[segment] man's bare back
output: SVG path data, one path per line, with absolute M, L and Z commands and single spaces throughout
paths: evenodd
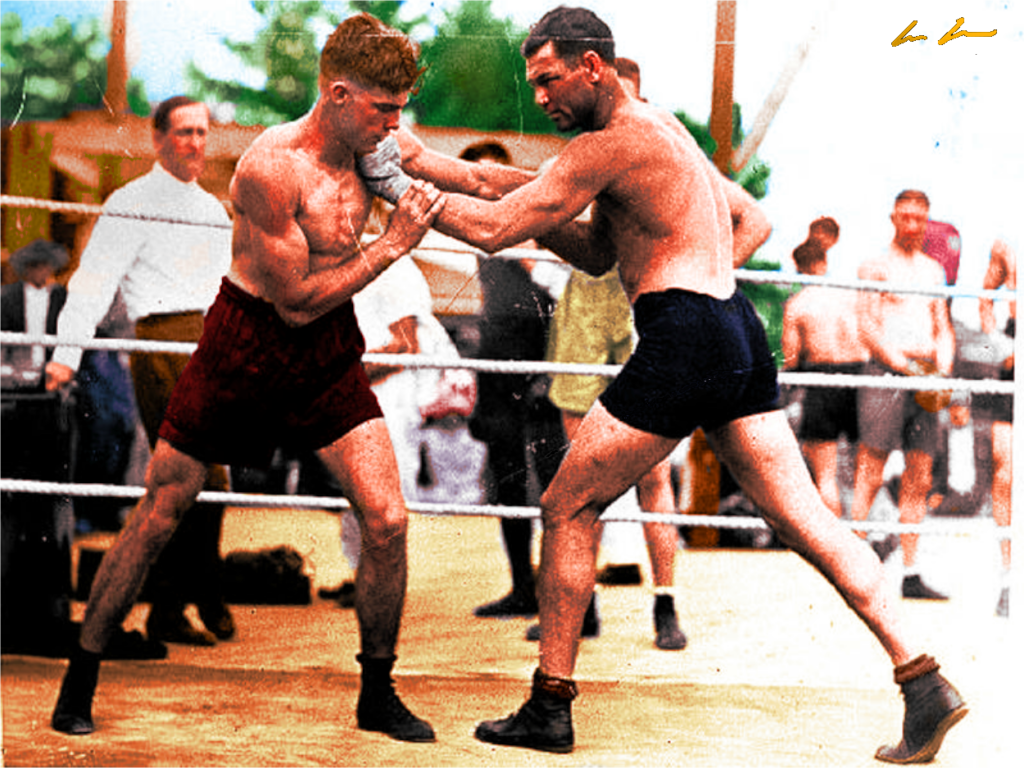
M 856 314 L 857 292 L 849 290 L 818 286 L 807 286 L 787 302 L 785 313 L 783 346 L 787 367 L 797 367 L 801 364 L 820 365 L 862 362 L 868 359 L 868 352 L 860 340 Z M 795 334 L 793 351 L 788 350 L 785 335 L 791 331 Z

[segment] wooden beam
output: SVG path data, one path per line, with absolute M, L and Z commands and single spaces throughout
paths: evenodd
M 712 100 L 709 130 L 717 145 L 712 161 L 724 175 L 729 175 L 732 155 L 732 136 L 733 78 L 735 51 L 736 0 L 718 0 L 717 5 L 716 36 L 715 45 Z

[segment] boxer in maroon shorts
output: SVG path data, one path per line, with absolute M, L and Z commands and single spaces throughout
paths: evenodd
M 398 128 L 400 114 L 420 73 L 417 44 L 366 13 L 347 18 L 330 36 L 321 54 L 318 102 L 303 118 L 265 130 L 240 159 L 230 186 L 234 213 L 232 264 L 206 320 L 199 347 L 175 389 L 147 474 L 146 492 L 96 573 L 81 630 L 80 646 L 72 655 L 50 723 L 55 730 L 79 736 L 93 732 L 92 707 L 104 647 L 132 606 L 148 568 L 202 488 L 207 462 L 266 465 L 276 444 L 311 448 L 340 484 L 360 522 L 362 552 L 355 593 L 362 673 L 357 712 L 357 727 L 413 743 L 436 740 L 430 724 L 411 713 L 397 696 L 391 677 L 407 581 L 407 514 L 390 437 L 359 360 L 365 346 L 352 311 L 351 298 L 418 244 L 446 202 L 438 187 L 494 198 L 531 177 L 511 167 L 457 161 L 419 147 L 412 165 L 431 180 L 402 184 L 400 189 L 371 187 L 357 170 L 357 162 Z M 376 194 L 395 204 L 386 231 L 370 244 L 360 242 Z
M 204 462 L 261 467 L 268 466 L 278 445 L 314 451 L 328 445 L 365 422 L 383 416 L 360 361 L 365 347 L 350 301 L 305 326 L 291 327 L 284 323 L 270 303 L 250 295 L 225 278 L 219 295 L 208 313 L 202 339 L 175 390 L 159 436 L 184 453 Z

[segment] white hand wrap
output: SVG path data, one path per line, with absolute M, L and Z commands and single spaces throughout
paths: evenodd
M 358 170 L 372 193 L 383 198 L 395 205 L 411 184 L 412 179 L 401 170 L 401 151 L 396 137 L 392 133 L 380 143 L 374 152 L 358 158 Z

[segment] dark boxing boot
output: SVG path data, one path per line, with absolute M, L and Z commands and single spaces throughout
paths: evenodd
M 531 696 L 519 711 L 502 720 L 486 721 L 478 724 L 474 735 L 479 741 L 506 746 L 515 746 L 556 753 L 570 753 L 574 746 L 574 736 L 571 713 L 572 700 L 578 695 L 577 685 L 572 680 L 550 677 L 537 669 L 534 676 Z
M 968 713 L 968 709 L 956 689 L 938 673 L 939 666 L 932 657 L 923 655 L 895 669 L 895 680 L 901 687 L 905 702 L 905 711 L 902 742 L 895 746 L 883 746 L 876 752 L 876 758 L 886 762 L 905 764 L 930 762 L 938 752 L 947 732 Z
M 72 654 L 61 687 L 57 703 L 52 716 L 51 725 L 54 730 L 72 735 L 87 735 L 95 730 L 91 712 L 92 702 L 98 680 L 101 655 L 86 651 L 79 646 Z
M 357 708 L 357 724 L 360 729 L 383 733 L 396 740 L 412 742 L 427 743 L 437 740 L 430 724 L 412 714 L 397 696 L 390 674 L 395 660 L 394 656 L 384 659 L 372 659 L 361 654 L 356 658 L 362 666 L 361 688 Z

